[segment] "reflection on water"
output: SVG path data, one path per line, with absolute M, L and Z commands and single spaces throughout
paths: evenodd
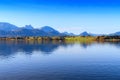
M 97 43 L 98 44 L 109 44 L 113 46 L 115 46 L 119 48 L 120 46 L 120 42 L 108 42 L 100 43 L 96 42 L 90 43 L 84 43 L 78 42 L 80 43 L 73 43 L 75 42 L 71 43 L 63 42 L 55 41 L 57 42 L 45 41 L 43 42 L 39 41 L 41 42 L 37 41 L 0 41 L 0 56 L 8 57 L 18 52 L 24 52 L 26 54 L 31 54 L 35 51 L 40 51 L 44 54 L 50 54 L 60 47 L 62 46 L 63 47 L 72 46 L 76 44 L 78 44 L 83 48 L 85 49 L 89 46 L 93 45 Z
M 58 47 L 62 46 L 63 47 L 71 46 L 75 44 L 74 43 L 70 43 L 60 42 L 51 42 L 47 41 L 49 42 L 45 41 L 44 42 L 32 41 L 1 41 L 0 44 L 0 56 L 7 56 L 7 57 L 18 52 L 23 52 L 27 54 L 32 54 L 33 51 L 40 51 L 44 54 L 49 54 L 55 51 Z M 83 43 L 79 43 L 81 47 L 86 48 L 88 48 L 86 47 L 92 44 Z
M 86 43 L 76 42 L 78 43 L 70 42 L 72 43 L 64 42 L 59 42 L 55 41 L 53 42 L 49 42 L 43 41 L 45 42 L 33 41 L 0 41 L 0 80 L 119 80 L 120 78 L 120 42 L 104 42 L 102 43 L 98 42 Z
M 66 44 L 62 43 L 58 43 L 44 42 L 38 42 L 36 41 L 32 42 L 26 41 L 28 42 L 24 41 L 16 41 L 18 42 L 14 41 L 1 41 L 0 44 L 0 55 L 3 56 L 8 56 L 16 53 L 17 52 L 25 52 L 27 54 L 32 54 L 33 51 L 40 51 L 44 53 L 44 54 L 48 54 L 48 53 L 52 52 L 60 46 L 62 46 L 66 47 Z

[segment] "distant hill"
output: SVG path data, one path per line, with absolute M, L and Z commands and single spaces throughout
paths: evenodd
M 12 31 L 18 29 L 18 27 L 12 24 L 5 22 L 0 22 L 0 30 L 7 31 Z
M 39 30 L 43 31 L 49 35 L 46 36 L 60 36 L 62 34 L 60 32 L 56 30 L 49 26 L 45 26 L 43 27 Z
M 116 32 L 114 33 L 108 35 L 115 36 L 120 36 L 120 32 Z
M 22 28 L 28 29 L 32 29 L 30 30 L 34 29 L 32 25 L 24 25 L 26 26 Z
M 61 33 L 57 30 L 49 26 L 46 26 L 42 27 L 39 29 L 34 28 L 32 25 L 26 25 L 23 27 L 19 27 L 15 25 L 5 22 L 0 22 L 0 37 L 12 37 L 19 36 L 23 37 L 28 36 L 101 36 L 106 34 L 97 34 L 89 33 L 85 31 L 78 35 L 72 34 L 74 33 L 65 32 Z M 120 32 L 114 32 L 116 33 L 108 34 L 110 36 L 120 36 Z
M 58 32 L 58 31 L 49 26 L 45 26 L 40 29 L 41 30 L 45 32 L 50 32 L 48 33 L 53 32 L 55 31 L 56 32 Z
M 64 32 L 60 34 L 64 35 L 62 36 L 76 36 L 74 33 Z
M 0 22 L 0 37 L 9 37 L 20 36 L 24 37 L 25 36 L 61 36 L 62 34 L 58 31 L 49 26 L 45 26 L 40 29 L 36 29 L 32 27 L 34 26 L 30 25 L 25 25 L 25 27 L 18 27 L 12 24 L 4 22 Z
M 80 36 L 101 36 L 105 34 L 99 34 L 89 33 L 85 31 L 81 33 Z
M 86 32 L 83 32 L 79 35 L 82 36 L 91 36 L 88 32 L 84 31 Z

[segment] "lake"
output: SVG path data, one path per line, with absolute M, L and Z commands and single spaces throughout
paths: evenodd
M 1 41 L 0 44 L 0 80 L 120 80 L 120 43 L 118 42 L 114 43 L 110 42 L 98 43 L 97 42 L 91 43 L 75 43 L 55 42 L 41 42 L 33 41 L 29 42 L 23 41 Z

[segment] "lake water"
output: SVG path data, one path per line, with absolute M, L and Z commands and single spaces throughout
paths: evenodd
M 120 43 L 94 43 L 77 43 L 51 42 L 34 42 L 14 41 L 9 41 L 11 42 L 5 41 L 1 41 L 0 44 L 0 80 L 120 80 Z

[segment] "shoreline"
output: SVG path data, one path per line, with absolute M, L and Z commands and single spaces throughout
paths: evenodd
M 78 42 L 76 41 L 81 42 L 92 42 L 96 41 L 101 42 L 120 42 L 120 36 L 61 36 L 47 37 L 40 37 L 36 36 L 38 37 L 31 36 L 29 37 L 0 37 L 0 41 L 3 40 L 7 41 L 12 40 L 17 40 L 15 41 L 20 40 L 29 40 L 27 41 L 32 40 L 45 41 L 66 41 L 71 42 L 69 41 L 75 42 L 73 41 Z

